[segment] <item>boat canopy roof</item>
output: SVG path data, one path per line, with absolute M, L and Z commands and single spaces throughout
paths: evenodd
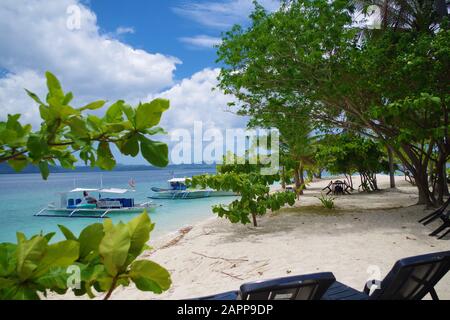
M 123 194 L 133 190 L 126 189 L 114 188 L 103 188 L 99 189 L 85 188 L 76 188 L 72 190 L 67 193 L 74 193 L 87 191 L 88 192 L 99 192 L 104 193 Z
M 173 178 L 167 181 L 170 183 L 176 183 L 176 182 L 180 183 L 184 183 L 186 182 L 186 178 Z

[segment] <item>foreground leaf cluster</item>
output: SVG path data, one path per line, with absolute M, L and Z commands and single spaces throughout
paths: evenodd
M 149 249 L 147 243 L 154 226 L 147 213 L 143 213 L 125 224 L 121 222 L 114 225 L 110 219 L 106 219 L 103 224 L 97 223 L 87 226 L 77 238 L 68 228 L 58 225 L 66 240 L 51 244 L 50 241 L 55 233 L 35 235 L 29 239 L 22 233 L 17 233 L 17 243 L 0 243 L 0 299 L 17 300 L 36 300 L 50 292 L 65 294 L 68 290 L 72 290 L 76 296 L 88 295 L 92 299 L 99 293 L 106 293 L 105 299 L 109 298 L 112 292 L 119 286 L 128 286 L 132 281 L 140 291 L 148 291 L 159 294 L 168 289 L 171 284 L 170 274 L 166 269 L 154 262 L 147 260 L 136 260 L 143 251 Z
M 64 92 L 58 79 L 51 72 L 46 73 L 48 92 L 45 100 L 41 100 L 35 93 L 25 90 L 28 94 L 39 106 L 40 116 L 42 120 L 41 127 L 36 131 L 32 131 L 32 126 L 28 124 L 24 125 L 20 122 L 20 114 L 8 115 L 6 121 L 0 121 L 0 162 L 6 162 L 17 171 L 21 171 L 27 166 L 31 164 L 39 168 L 43 178 L 47 179 L 50 171 L 48 166 L 54 166 L 58 164 L 65 168 L 73 169 L 78 157 L 87 165 L 107 170 L 113 169 L 116 164 L 111 148 L 114 144 L 122 154 L 135 157 L 140 153 L 151 164 L 161 167 L 168 165 L 168 146 L 164 143 L 150 139 L 146 137 L 165 132 L 158 126 L 163 112 L 169 108 L 169 100 L 156 99 L 148 103 L 141 103 L 135 108 L 120 100 L 110 105 L 102 117 L 96 115 L 95 111 L 103 107 L 107 102 L 102 100 L 93 102 L 78 108 L 72 107 L 73 94 Z

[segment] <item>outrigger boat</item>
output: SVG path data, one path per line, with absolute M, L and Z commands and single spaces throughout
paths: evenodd
M 102 188 L 98 189 L 84 188 L 77 188 L 70 191 L 60 193 L 59 207 L 53 202 L 35 214 L 35 216 L 52 217 L 71 217 L 94 218 L 104 218 L 113 213 L 142 213 L 145 208 L 149 212 L 154 211 L 156 207 L 161 206 L 155 204 L 151 201 L 143 203 L 136 204 L 133 197 L 126 197 L 124 195 L 134 190 L 111 188 Z M 98 194 L 97 203 L 85 203 L 82 196 L 84 192 L 94 193 Z
M 212 197 L 237 196 L 237 194 L 231 191 L 221 191 L 210 189 L 192 189 L 187 187 L 186 182 L 186 178 L 173 178 L 168 180 L 169 188 L 162 188 L 152 187 L 153 194 L 148 198 L 153 199 L 192 199 Z

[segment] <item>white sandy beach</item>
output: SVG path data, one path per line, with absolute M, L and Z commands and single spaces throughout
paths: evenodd
M 399 258 L 450 249 L 450 242 L 427 236 L 436 225 L 426 227 L 416 222 L 426 214 L 424 207 L 415 205 L 417 199 L 416 188 L 404 181 L 402 177 L 397 177 L 397 188 L 393 190 L 388 189 L 389 176 L 379 175 L 377 180 L 382 191 L 371 193 L 358 193 L 337 197 L 335 201 L 337 208 L 331 211 L 323 208 L 316 197 L 329 180 L 323 180 L 311 183 L 294 208 L 287 208 L 259 219 L 259 227 L 232 224 L 227 220 L 214 217 L 194 226 L 190 231 L 182 235 L 175 234 L 151 243 L 155 250 L 144 254 L 142 258 L 152 259 L 164 266 L 171 272 L 173 284 L 169 291 L 161 295 L 142 292 L 131 286 L 127 288 L 118 288 L 113 295 L 112 299 L 178 299 L 189 298 L 238 289 L 241 283 L 257 280 L 326 271 L 332 271 L 339 281 L 361 290 L 368 278 L 382 278 Z M 450 299 L 450 273 L 437 286 L 438 295 L 443 299 Z

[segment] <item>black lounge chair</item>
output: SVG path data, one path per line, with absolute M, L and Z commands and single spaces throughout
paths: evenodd
M 424 217 L 420 220 L 418 221 L 422 223 L 422 224 L 427 225 L 432 222 L 438 219 L 441 219 L 443 223 L 435 230 L 431 233 L 428 235 L 432 236 L 436 236 L 443 231 L 448 228 L 449 228 L 449 229 L 440 236 L 439 235 L 438 239 L 442 239 L 443 238 L 448 234 L 450 233 L 450 214 L 450 210 L 446 211 L 450 203 L 450 197 L 442 206 L 430 214 Z
M 440 232 L 441 232 L 448 228 L 449 229 L 440 236 L 439 235 L 438 239 L 443 239 L 446 235 L 450 233 L 450 211 L 445 212 L 447 213 L 442 213 L 439 217 L 443 222 L 443 224 L 431 233 L 430 232 L 430 236 L 438 236 Z
M 333 274 L 329 272 L 320 273 L 287 277 L 264 281 L 242 284 L 239 291 L 231 291 L 195 299 L 198 300 L 320 300 L 327 290 L 336 280 Z
M 435 211 L 419 220 L 419 222 L 425 225 L 429 224 L 430 223 L 439 218 L 441 214 L 443 214 L 449 205 L 450 203 L 450 198 L 448 198 L 446 202 L 440 207 L 436 210 Z
M 335 282 L 327 291 L 323 296 L 323 300 L 421 300 L 429 293 L 434 301 L 439 299 L 434 288 L 437 283 L 443 278 L 450 268 L 450 251 L 446 251 L 407 258 L 397 261 L 391 270 L 381 283 L 379 288 L 375 289 L 373 293 L 369 294 L 371 289 L 366 285 L 362 292 L 358 291 L 339 282 Z

